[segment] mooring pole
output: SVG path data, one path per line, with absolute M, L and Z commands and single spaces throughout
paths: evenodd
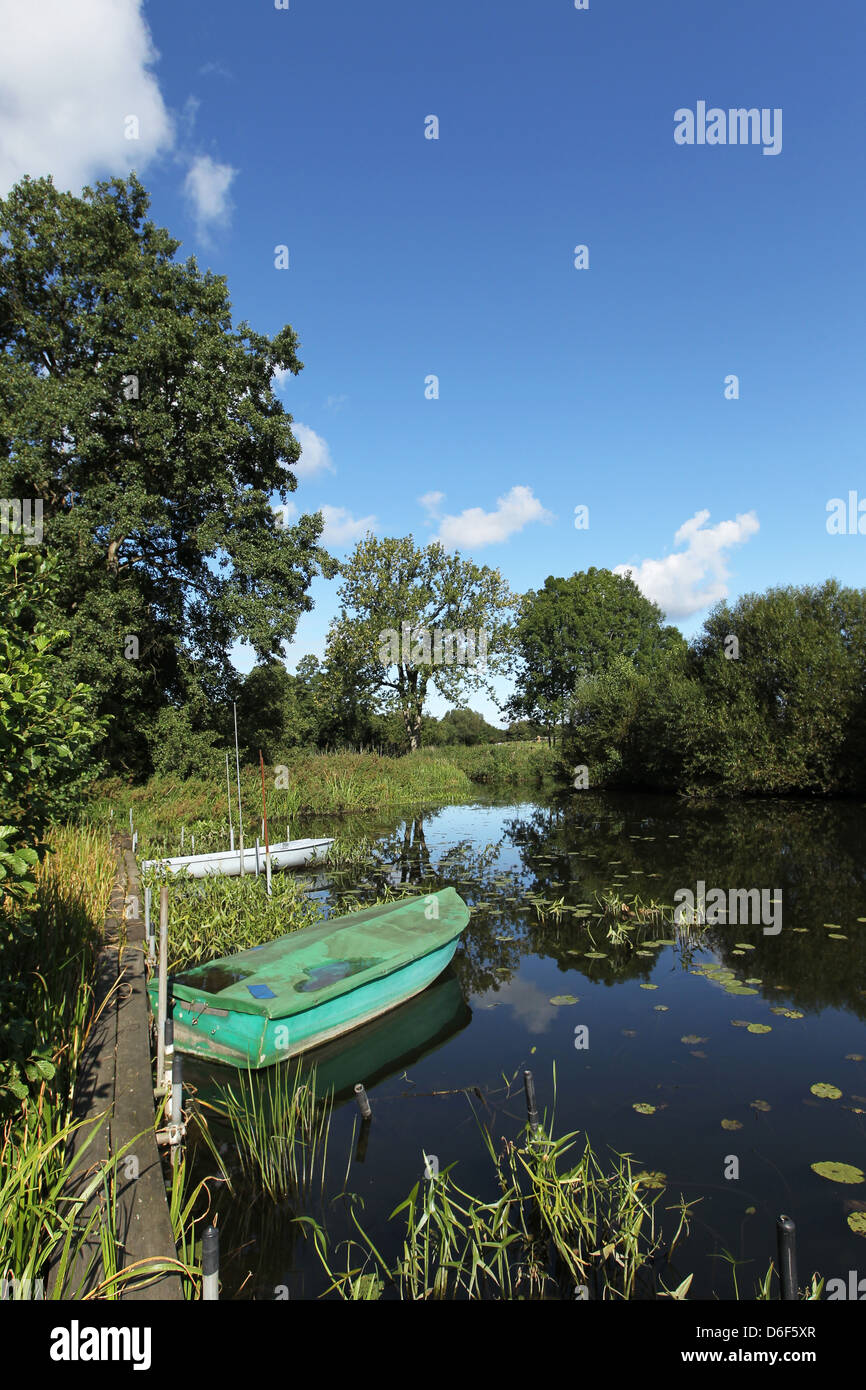
M 363 1120 L 369 1120 L 372 1115 L 372 1109 L 363 1083 L 357 1083 L 354 1088 L 354 1091 L 361 1115 Z
M 534 1082 L 531 1070 L 525 1068 L 524 1073 L 524 1081 L 529 1127 L 534 1133 L 539 1127 L 539 1123 Z
M 162 1082 L 162 1093 L 166 1095 L 170 1094 L 173 1071 L 174 1050 L 173 1033 L 173 1020 L 167 1017 L 164 1025 L 165 1047 L 164 1062 L 165 1070 Z
M 182 1109 L 183 1089 L 183 1054 L 174 1051 L 172 1059 L 170 1122 L 171 1126 L 178 1127 L 183 1123 Z M 173 1168 L 176 1164 L 179 1152 L 179 1144 L 172 1144 L 171 1153 L 171 1161 Z
M 229 764 L 229 755 L 227 750 L 226 752 L 227 801 L 230 835 L 230 851 L 234 852 L 234 834 L 232 822 L 231 799 L 230 783 Z
M 202 1297 L 203 1301 L 219 1301 L 219 1233 L 216 1227 L 210 1226 L 203 1232 L 202 1245 L 202 1270 L 203 1274 Z
M 238 798 L 239 832 L 240 876 L 244 876 L 244 852 L 241 795 L 239 763 L 239 756 L 236 707 L 236 702 L 233 702 L 236 761 L 237 790 Z
M 152 890 L 150 886 L 145 887 L 145 929 L 148 951 L 148 961 L 152 964 L 155 959 L 155 937 L 151 929 L 151 906 Z
M 777 1218 L 777 1243 L 782 1301 L 796 1301 L 798 1297 L 798 1287 L 796 1261 L 796 1226 L 791 1218 L 782 1214 Z
M 162 885 L 160 891 L 159 947 L 158 972 L 157 1048 L 157 1088 L 164 1086 L 165 1059 L 165 1025 L 167 1014 L 167 940 L 168 918 L 168 885 Z
M 265 844 L 266 886 L 267 895 L 271 897 L 271 860 L 270 856 L 266 806 L 265 785 L 265 777 L 262 750 L 259 748 L 262 788 L 262 802 L 263 812 L 262 827 Z

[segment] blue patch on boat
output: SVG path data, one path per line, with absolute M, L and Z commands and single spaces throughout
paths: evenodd
M 276 997 L 273 991 L 267 985 L 255 985 L 246 987 L 253 997 L 261 999 L 272 998 Z

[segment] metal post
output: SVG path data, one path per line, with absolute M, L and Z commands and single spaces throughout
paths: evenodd
M 165 1044 L 165 1069 L 162 1084 L 162 1093 L 167 1095 L 170 1093 L 173 1070 L 174 1049 L 173 1036 L 173 1020 L 167 1017 L 164 1024 Z
M 191 847 L 193 856 L 195 852 L 195 837 L 193 833 L 191 836 Z
M 134 854 L 136 852 L 137 846 L 138 832 L 134 830 L 132 838 L 132 850 Z
M 270 853 L 266 853 L 266 858 L 265 862 L 266 866 L 266 891 L 269 898 L 272 894 L 272 881 L 271 876 L 272 870 Z
M 777 1218 L 777 1240 L 781 1297 L 782 1301 L 798 1301 L 798 1287 L 796 1261 L 796 1226 L 791 1218 L 782 1214 Z
M 255 851 L 256 877 L 258 877 L 260 872 L 259 861 L 259 842 L 258 837 L 255 842 Z
M 172 1060 L 172 1074 L 170 1123 L 174 1125 L 180 1125 L 182 1121 L 183 1064 L 183 1054 L 179 1052 L 174 1052 Z
M 244 851 L 241 794 L 240 781 L 236 705 L 233 701 L 235 742 L 238 803 L 239 830 L 240 876 L 244 876 L 245 871 L 244 864 Z
M 151 964 L 155 959 L 155 937 L 151 929 L 151 904 L 152 890 L 150 886 L 145 887 L 145 929 L 148 951 L 148 959 Z
M 131 807 L 129 810 L 129 818 L 130 834 L 134 833 L 133 832 L 133 814 Z
M 203 1232 L 202 1245 L 202 1268 L 203 1276 L 202 1297 L 203 1301 L 219 1301 L 219 1233 L 216 1227 L 210 1226 Z
M 232 822 L 230 781 L 229 770 L 229 755 L 227 750 L 226 752 L 227 799 L 230 836 L 230 850 L 234 852 L 234 834 Z
M 524 1082 L 526 1097 L 528 1120 L 530 1128 L 533 1132 L 539 1128 L 539 1123 L 535 1090 L 532 1072 L 528 1069 L 524 1069 Z
M 354 1091 L 361 1115 L 364 1120 L 370 1120 L 372 1113 L 372 1109 L 363 1083 L 357 1083 L 354 1088 Z
M 164 1084 L 165 1062 L 165 1025 L 167 1014 L 167 940 L 168 918 L 168 886 L 162 885 L 160 891 L 159 952 L 158 971 L 157 1051 L 157 1087 L 161 1088 Z

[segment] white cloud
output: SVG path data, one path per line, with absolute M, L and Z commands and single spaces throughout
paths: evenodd
M 325 504 L 318 510 L 322 512 L 325 524 L 320 543 L 326 547 L 343 546 L 363 536 L 366 532 L 374 529 L 376 521 L 375 514 L 355 519 L 347 509 Z
M 325 405 L 327 409 L 331 410 L 335 413 L 339 413 L 340 409 L 347 403 L 349 399 L 348 395 L 342 393 L 329 395 L 326 399 Z
M 505 496 L 498 498 L 495 511 L 486 512 L 480 507 L 470 508 L 457 515 L 447 515 L 441 518 L 438 538 L 447 548 L 471 547 L 475 548 L 504 541 L 533 521 L 551 522 L 554 518 L 534 495 L 530 487 L 520 485 L 512 488 Z M 438 494 L 426 494 L 428 501 Z
M 416 500 L 427 510 L 431 519 L 439 519 L 440 514 L 439 505 L 445 498 L 445 494 L 437 491 L 432 491 L 423 495 Z
M 287 380 L 292 374 L 290 368 L 286 367 L 285 368 L 276 366 L 273 370 L 272 377 L 272 389 L 278 392 L 283 390 Z
M 51 174 L 58 187 L 79 193 L 83 185 L 101 176 L 126 174 L 134 167 L 139 173 L 158 155 L 173 145 L 172 123 L 151 67 L 158 57 L 137 0 L 42 0 L 38 3 L 0 0 L 0 179 L 0 194 L 4 195 L 25 173 L 35 177 Z M 127 139 L 127 117 L 137 117 L 139 139 Z
M 685 549 L 659 560 L 647 559 L 637 566 L 622 564 L 613 567 L 616 574 L 630 575 L 646 597 L 656 602 L 670 620 L 685 618 L 703 610 L 727 596 L 729 573 L 727 552 L 733 547 L 744 543 L 759 530 L 759 523 L 754 511 L 737 515 L 735 520 L 722 521 L 713 527 L 704 527 L 710 516 L 709 510 L 701 510 L 679 528 L 674 539 L 675 545 L 685 545 Z
M 206 238 L 211 229 L 227 223 L 231 210 L 230 191 L 231 185 L 238 171 L 227 164 L 216 161 L 209 155 L 200 155 L 193 158 L 184 183 L 184 191 L 192 206 L 199 235 Z
M 308 477 L 324 471 L 335 472 L 335 467 L 330 455 L 329 447 L 325 439 L 310 428 L 299 422 L 293 422 L 291 428 L 294 435 L 301 446 L 301 455 L 299 461 L 291 468 L 298 478 Z

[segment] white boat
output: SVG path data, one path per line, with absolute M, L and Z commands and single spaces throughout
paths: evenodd
M 235 876 L 240 874 L 240 850 L 226 850 L 212 853 L 144 861 L 142 868 L 163 868 L 175 873 L 187 872 L 194 878 L 217 874 Z M 333 838 L 293 840 L 270 845 L 271 869 L 294 868 L 324 861 L 333 842 Z M 256 848 L 244 849 L 244 873 L 256 874 Z M 260 845 L 258 850 L 259 872 L 265 874 L 265 848 Z

